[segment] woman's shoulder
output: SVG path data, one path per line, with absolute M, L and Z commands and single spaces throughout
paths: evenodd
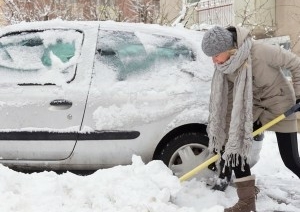
M 252 59 L 263 60 L 267 61 L 272 58 L 279 53 L 283 51 L 280 50 L 282 50 L 280 46 L 276 45 L 271 45 L 273 44 L 266 43 L 262 41 L 253 41 L 252 47 L 251 49 L 251 53 Z
M 268 43 L 262 42 L 264 41 L 254 40 L 252 45 L 252 49 L 251 50 L 257 53 L 274 52 L 274 50 L 278 50 L 280 47 L 281 49 L 281 47 L 277 45 L 273 45 Z

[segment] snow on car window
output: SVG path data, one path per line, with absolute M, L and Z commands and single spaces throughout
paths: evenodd
M 184 59 L 193 60 L 195 56 L 192 51 L 191 48 L 187 47 L 187 43 L 185 43 L 179 38 L 168 36 L 153 34 L 142 33 L 137 31 L 135 34 L 139 39 L 145 48 L 148 53 L 149 54 L 150 54 L 156 51 L 156 53 L 159 57 L 168 58 L 174 58 L 178 59 L 179 58 Z
M 45 30 L 47 31 L 33 32 L 23 32 L 18 34 L 8 35 L 0 38 L 0 72 L 3 77 L 0 80 L 0 82 L 11 83 L 22 83 L 43 84 L 47 83 L 60 84 L 65 82 L 73 78 L 75 73 L 75 65 L 80 54 L 80 50 L 83 37 L 82 33 L 72 30 Z
M 209 89 L 209 83 L 199 83 L 199 79 L 195 77 L 190 71 L 198 70 L 200 66 L 188 44 L 178 38 L 156 35 L 143 36 L 140 40 L 140 34 L 127 32 L 110 32 L 108 31 L 101 34 L 98 41 L 95 64 L 95 73 L 93 82 L 91 87 L 90 100 L 94 98 L 101 103 L 93 113 L 95 124 L 97 130 L 108 130 L 112 129 L 127 128 L 137 123 L 148 123 L 168 117 L 179 112 L 192 105 L 197 108 L 189 114 L 185 114 L 183 118 L 190 116 L 195 117 L 202 115 L 205 121 L 207 117 L 198 111 L 202 109 L 199 105 L 200 95 L 208 95 Z
M 113 68 L 117 75 L 118 80 L 124 80 L 130 75 L 148 71 L 153 69 L 153 66 L 162 63 L 169 63 L 172 61 L 179 64 L 181 60 L 192 61 L 194 56 L 192 50 L 181 43 L 180 39 L 171 37 L 165 37 L 157 35 L 149 35 L 141 36 L 139 33 L 116 31 L 101 31 L 97 45 L 97 49 L 99 54 L 98 59 L 103 63 Z M 144 37 L 151 37 L 145 41 Z M 146 42 L 146 41 L 154 40 L 156 42 Z M 139 38 L 143 37 L 143 39 Z

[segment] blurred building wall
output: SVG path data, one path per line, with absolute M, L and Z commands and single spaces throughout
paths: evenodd
M 291 48 L 293 52 L 300 56 L 300 5 L 300 1 L 298 0 L 276 0 L 276 29 L 277 27 L 276 34 L 278 36 L 285 35 L 289 35 L 291 39 Z

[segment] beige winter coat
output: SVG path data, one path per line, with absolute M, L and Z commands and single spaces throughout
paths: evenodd
M 263 125 L 277 117 L 285 112 L 296 103 L 296 97 L 300 97 L 300 58 L 288 51 L 278 46 L 268 44 L 258 41 L 253 41 L 251 52 L 252 61 L 253 83 L 253 121 L 259 120 Z M 297 132 L 296 114 L 293 114 L 267 130 L 278 132 Z M 249 31 L 243 28 L 236 27 L 238 48 L 249 33 Z M 237 71 L 235 74 L 227 75 L 230 82 L 229 87 L 229 111 L 232 109 L 232 92 L 233 84 Z M 289 82 L 280 69 L 285 68 L 291 71 L 293 83 Z M 230 113 L 227 113 L 227 130 L 230 122 Z

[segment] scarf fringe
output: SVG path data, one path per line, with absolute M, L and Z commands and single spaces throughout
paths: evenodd
M 240 153 L 241 152 L 228 153 L 231 151 L 226 150 L 222 156 L 222 157 L 225 161 L 225 165 L 231 167 L 236 167 L 240 165 L 241 162 L 241 166 L 243 172 L 244 171 L 244 167 L 246 163 L 249 163 L 250 159 L 249 154 L 251 150 L 252 144 L 253 143 L 246 142 L 242 150 L 244 150 Z

